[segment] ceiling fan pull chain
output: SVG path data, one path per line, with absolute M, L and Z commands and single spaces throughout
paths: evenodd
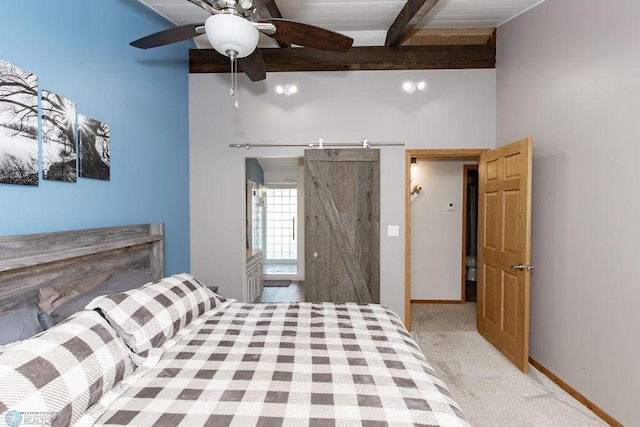
M 236 57 L 235 52 L 231 50 L 230 52 L 229 50 L 229 61 L 231 61 L 231 87 L 229 90 L 229 95 L 233 96 L 235 91 L 235 80 L 234 82 L 235 74 L 235 69 L 234 65 L 236 64 Z
M 232 50 L 228 52 L 231 63 L 231 83 L 230 94 L 234 99 L 234 109 L 238 109 L 239 105 L 238 100 L 237 88 L 238 80 L 238 69 L 237 56 L 237 52 Z
M 237 57 L 234 61 L 234 79 L 233 83 L 234 87 L 233 86 L 234 100 L 234 109 L 238 109 L 239 108 L 238 97 L 238 64 Z

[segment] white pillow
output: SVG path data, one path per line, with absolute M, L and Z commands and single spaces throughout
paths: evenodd
M 105 317 L 133 352 L 142 357 L 146 357 L 150 349 L 161 347 L 165 342 L 173 337 L 180 329 L 217 305 L 222 299 L 191 275 L 183 273 L 168 277 L 156 282 L 149 283 L 140 288 L 121 293 L 98 297 L 87 305 L 86 309 L 98 309 Z

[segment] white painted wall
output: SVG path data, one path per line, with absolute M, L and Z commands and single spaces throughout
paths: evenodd
M 303 148 L 257 148 L 249 150 L 229 148 L 228 144 L 265 143 L 310 143 L 322 138 L 327 142 L 359 142 L 363 137 L 373 142 L 404 142 L 404 147 L 381 148 L 381 301 L 404 317 L 404 152 L 412 148 L 470 148 L 493 147 L 495 142 L 495 70 L 467 70 L 270 73 L 265 81 L 253 84 L 241 75 L 240 108 L 234 111 L 229 93 L 229 76 L 217 74 L 190 74 L 190 132 L 191 272 L 208 283 L 217 284 L 222 295 L 240 299 L 244 254 L 244 157 L 280 157 L 303 156 Z M 410 95 L 401 91 L 401 85 L 406 79 L 425 80 L 428 86 L 426 91 Z M 293 82 L 299 85 L 299 94 L 293 97 L 275 96 L 274 86 L 284 82 Z M 387 225 L 401 225 L 400 237 L 386 237 Z
M 293 164 L 291 168 L 286 168 L 274 170 L 264 170 L 264 180 L 266 185 L 273 184 L 283 184 L 292 185 L 293 183 L 284 179 L 293 179 L 298 181 L 300 180 L 297 160 L 296 158 L 295 164 Z
M 497 140 L 499 145 L 527 136 L 534 136 L 532 238 L 532 261 L 535 266 L 531 282 L 531 356 L 624 425 L 639 425 L 640 372 L 638 365 L 640 350 L 640 281 L 638 240 L 640 236 L 640 206 L 638 168 L 640 153 L 640 127 L 637 122 L 640 111 L 640 3 L 636 0 L 619 0 L 611 2 L 586 2 L 582 0 L 549 0 L 498 29 L 497 76 Z
M 412 255 L 411 272 L 411 299 L 436 300 L 461 300 L 462 260 L 463 181 L 465 164 L 477 164 L 477 160 L 453 160 L 417 158 L 418 171 L 411 185 L 419 185 L 424 189 L 411 203 L 411 251 Z M 454 204 L 454 211 L 447 211 L 444 206 L 450 203 Z

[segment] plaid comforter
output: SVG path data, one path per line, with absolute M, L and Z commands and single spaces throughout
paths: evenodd
M 320 303 L 270 304 L 247 304 L 228 302 L 200 317 L 197 325 L 168 343 L 165 353 L 151 366 L 138 368 L 144 373 L 109 405 L 95 424 L 107 426 L 313 426 L 467 426 L 462 413 L 397 316 L 383 306 L 370 305 Z

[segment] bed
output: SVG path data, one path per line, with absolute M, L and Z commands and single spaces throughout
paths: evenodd
M 354 426 L 468 426 L 463 414 L 395 313 L 381 305 L 319 303 L 247 304 L 225 299 L 188 274 L 165 276 L 162 267 L 163 227 L 157 223 L 137 226 L 0 238 L 0 305 L 5 311 L 36 303 L 38 287 L 63 284 L 71 276 L 74 280 L 101 271 L 137 268 L 158 279 L 139 288 L 95 298 L 82 310 L 34 337 L 0 349 L 0 412 L 8 423 L 40 416 L 42 424 L 116 426 Z M 37 371 L 45 365 L 49 369 L 46 382 Z

